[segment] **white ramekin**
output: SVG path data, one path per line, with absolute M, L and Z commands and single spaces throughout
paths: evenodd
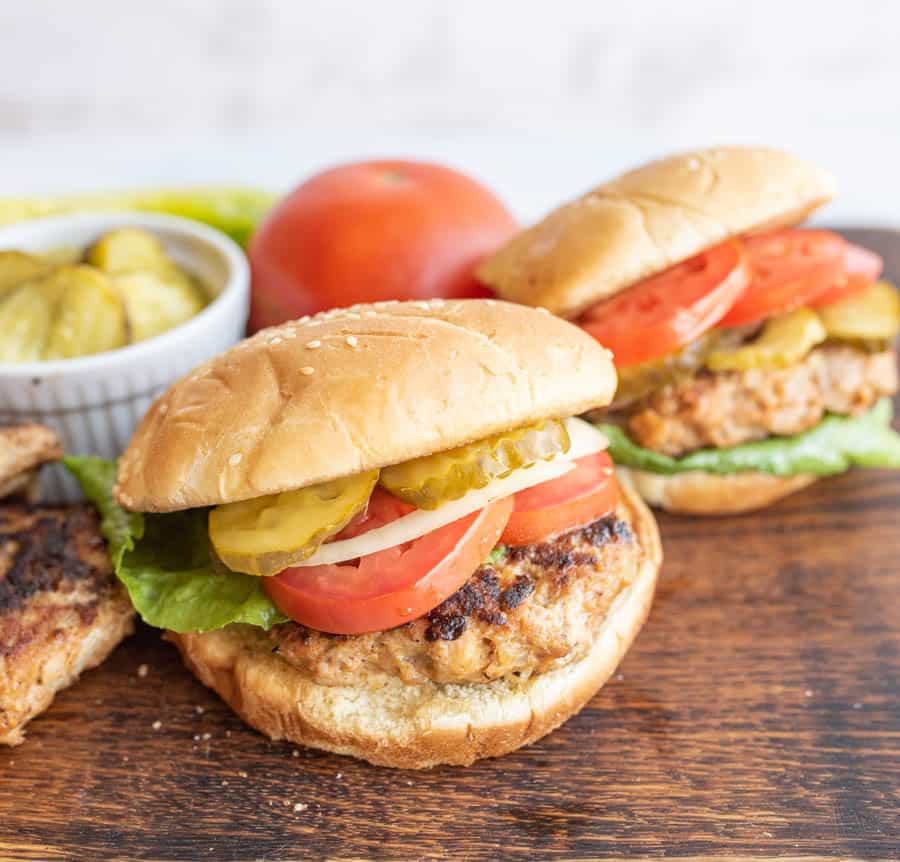
M 152 339 L 109 352 L 75 359 L 21 364 L 0 364 L 0 424 L 39 422 L 59 432 L 67 454 L 96 454 L 111 458 L 120 454 L 150 402 L 173 382 L 200 363 L 243 338 L 249 309 L 249 271 L 245 256 L 237 244 L 217 230 L 183 218 L 143 213 L 88 213 L 38 219 L 0 228 L 0 248 L 39 252 L 62 247 L 85 247 L 106 231 L 123 226 L 143 227 L 157 235 L 174 261 L 196 276 L 211 296 L 211 304 L 189 321 Z M 77 487 L 61 467 L 48 468 L 42 476 L 43 497 L 52 501 L 78 499 Z

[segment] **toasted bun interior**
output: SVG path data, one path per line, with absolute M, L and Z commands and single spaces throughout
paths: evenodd
M 679 154 L 642 166 L 598 187 L 550 213 L 542 221 L 518 235 L 477 268 L 477 277 L 504 299 L 548 309 L 565 317 L 574 317 L 597 302 L 735 235 L 797 223 L 834 196 L 834 180 L 825 171 L 792 155 L 777 150 L 752 147 L 719 147 Z
M 408 684 L 392 677 L 368 688 L 325 686 L 311 682 L 271 650 L 271 644 L 262 632 L 242 625 L 204 634 L 167 634 L 180 650 L 186 663 L 202 682 L 216 691 L 248 723 L 270 737 L 364 759 L 379 765 L 407 768 L 425 768 L 441 764 L 470 764 L 478 758 L 500 756 L 537 740 L 577 713 L 614 671 L 643 624 L 651 604 L 661 560 L 661 548 L 655 519 L 624 479 L 623 504 L 640 550 L 636 578 L 620 593 L 600 627 L 590 653 L 575 663 L 522 681 L 515 678 L 471 685 Z
M 609 353 L 579 328 L 534 309 L 491 300 L 432 301 L 428 302 L 384 303 L 332 312 L 265 330 L 212 360 L 172 386 L 151 406 L 120 461 L 116 500 L 127 509 L 158 512 L 220 504 L 285 491 L 434 453 L 544 418 L 575 415 L 610 403 L 617 381 Z
M 701 472 L 690 472 L 669 476 L 617 466 L 617 474 L 628 474 L 636 490 L 650 505 L 675 514 L 717 516 L 737 514 L 761 509 L 812 484 L 817 478 L 811 474 L 783 477 L 753 472 L 746 472 L 722 476 Z

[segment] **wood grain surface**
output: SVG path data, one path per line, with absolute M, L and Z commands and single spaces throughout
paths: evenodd
M 705 521 L 661 517 L 666 559 L 658 597 L 645 629 L 613 680 L 567 725 L 529 749 L 466 769 L 444 768 L 425 773 L 396 772 L 267 740 L 247 728 L 182 668 L 174 649 L 145 627 L 106 663 L 59 696 L 50 711 L 31 725 L 25 745 L 0 752 L 0 860 L 499 859 L 696 858 L 900 858 L 900 474 L 858 471 L 814 486 L 759 515 Z M 869 231 L 866 243 L 890 254 L 893 277 L 900 277 L 900 238 Z

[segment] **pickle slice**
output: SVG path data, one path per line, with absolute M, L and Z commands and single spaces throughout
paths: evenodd
M 566 426 L 559 420 L 547 420 L 541 423 L 499 434 L 447 451 L 419 458 L 382 469 L 380 483 L 392 494 L 420 509 L 434 509 L 446 502 L 460 498 L 471 490 L 485 487 L 493 479 L 504 477 L 516 469 L 530 466 L 539 460 L 548 460 L 559 453 L 568 451 L 570 443 Z
M 378 479 L 378 470 L 278 494 L 219 506 L 211 510 L 209 516 L 209 535 L 213 548 L 221 561 L 231 570 L 259 576 L 271 576 L 311 556 L 326 539 L 342 530 L 366 505 Z
M 168 268 L 171 264 L 160 241 L 151 232 L 138 228 L 121 228 L 109 232 L 100 237 L 87 251 L 85 256 L 86 262 L 108 273 L 120 273 L 141 270 L 155 271 L 161 267 Z
M 113 276 L 113 284 L 119 292 L 124 302 L 132 342 L 138 342 L 158 335 L 188 320 L 204 308 L 206 303 L 197 286 L 188 280 L 180 281 L 165 281 L 153 272 L 132 272 Z
M 877 282 L 857 296 L 819 309 L 819 314 L 827 335 L 831 338 L 843 340 L 869 340 L 892 339 L 900 330 L 900 296 L 895 288 L 885 282 Z
M 801 308 L 769 320 L 764 326 L 761 332 L 752 342 L 736 349 L 714 351 L 706 358 L 706 367 L 713 371 L 743 371 L 753 369 L 773 369 L 789 367 L 799 362 L 818 344 L 826 339 L 826 331 L 817 314 L 809 309 Z
M 51 264 L 39 257 L 19 251 L 0 251 L 0 298 L 26 282 L 41 278 L 50 272 L 52 268 Z
M 124 346 L 128 342 L 124 305 L 108 277 L 95 268 L 83 265 L 61 267 L 37 285 L 56 309 L 54 319 L 49 332 L 43 358 L 50 360 L 70 358 L 104 352 Z
M 49 297 L 35 284 L 29 283 L 14 290 L 6 296 L 0 299 L 0 363 L 21 363 L 41 360 L 45 343 L 53 320 L 54 306 Z

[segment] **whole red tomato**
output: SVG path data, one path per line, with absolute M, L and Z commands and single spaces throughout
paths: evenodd
M 471 271 L 480 259 L 500 246 L 517 229 L 514 219 L 498 198 L 478 182 L 454 170 L 428 163 L 389 160 L 347 164 L 320 173 L 298 187 L 274 208 L 252 238 L 249 249 L 253 280 L 250 331 L 330 308 L 380 300 L 484 296 L 487 292 L 475 282 Z

